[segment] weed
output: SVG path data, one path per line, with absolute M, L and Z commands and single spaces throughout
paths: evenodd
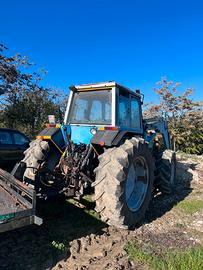
M 185 227 L 185 225 L 181 223 L 177 223 L 174 225 L 178 228 L 180 228 L 180 229 Z
M 201 200 L 186 200 L 179 202 L 175 207 L 175 208 L 180 210 L 187 214 L 193 214 L 201 210 L 202 208 L 203 210 L 203 201 Z
M 64 251 L 65 249 L 65 245 L 63 243 L 55 242 L 57 241 L 52 241 L 51 245 L 53 245 L 51 246 L 57 249 L 57 250 Z
M 88 194 L 84 195 L 82 199 L 88 202 L 92 202 L 93 201 L 92 198 L 92 194 Z

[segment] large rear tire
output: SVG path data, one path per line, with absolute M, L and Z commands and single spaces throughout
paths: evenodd
M 48 141 L 38 139 L 30 143 L 30 147 L 24 152 L 25 156 L 23 160 L 18 164 L 16 169 L 13 175 L 18 179 L 20 179 L 36 191 L 38 195 L 42 197 L 47 198 L 54 195 L 54 196 L 58 193 L 58 189 L 54 186 L 48 181 L 50 180 L 46 174 L 39 170 L 41 166 L 53 172 L 60 159 L 61 155 L 58 150 L 53 147 Z
M 30 147 L 24 152 L 25 156 L 23 160 L 22 161 L 26 166 L 26 167 L 23 178 L 27 180 L 28 181 L 35 181 L 36 175 L 37 170 L 42 163 L 45 159 L 50 149 L 49 144 L 48 142 L 40 139 L 36 139 L 36 140 L 30 143 Z
M 147 146 L 142 138 L 133 138 L 129 140 L 126 140 L 124 144 L 117 148 L 113 148 L 108 150 L 99 157 L 99 165 L 95 170 L 96 174 L 96 178 L 94 183 L 95 193 L 96 211 L 100 213 L 101 219 L 108 224 L 121 228 L 129 229 L 133 229 L 137 223 L 139 223 L 145 214 L 149 204 L 151 197 L 153 185 L 154 171 L 154 165 L 152 156 Z

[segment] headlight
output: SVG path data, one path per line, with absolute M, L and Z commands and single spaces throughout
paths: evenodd
M 92 135 L 95 135 L 97 132 L 98 131 L 94 128 L 90 128 L 92 129 L 90 131 Z

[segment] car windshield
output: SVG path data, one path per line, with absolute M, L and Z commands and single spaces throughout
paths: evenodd
M 94 90 L 96 91 L 92 91 L 76 92 L 74 95 L 71 108 L 70 110 L 69 119 L 69 123 L 93 124 L 111 124 L 111 90 Z

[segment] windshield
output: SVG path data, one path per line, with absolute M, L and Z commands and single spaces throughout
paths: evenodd
M 95 91 L 76 92 L 73 98 L 72 105 L 70 110 L 69 119 L 69 123 L 95 124 L 111 124 L 111 90 L 97 90 Z

